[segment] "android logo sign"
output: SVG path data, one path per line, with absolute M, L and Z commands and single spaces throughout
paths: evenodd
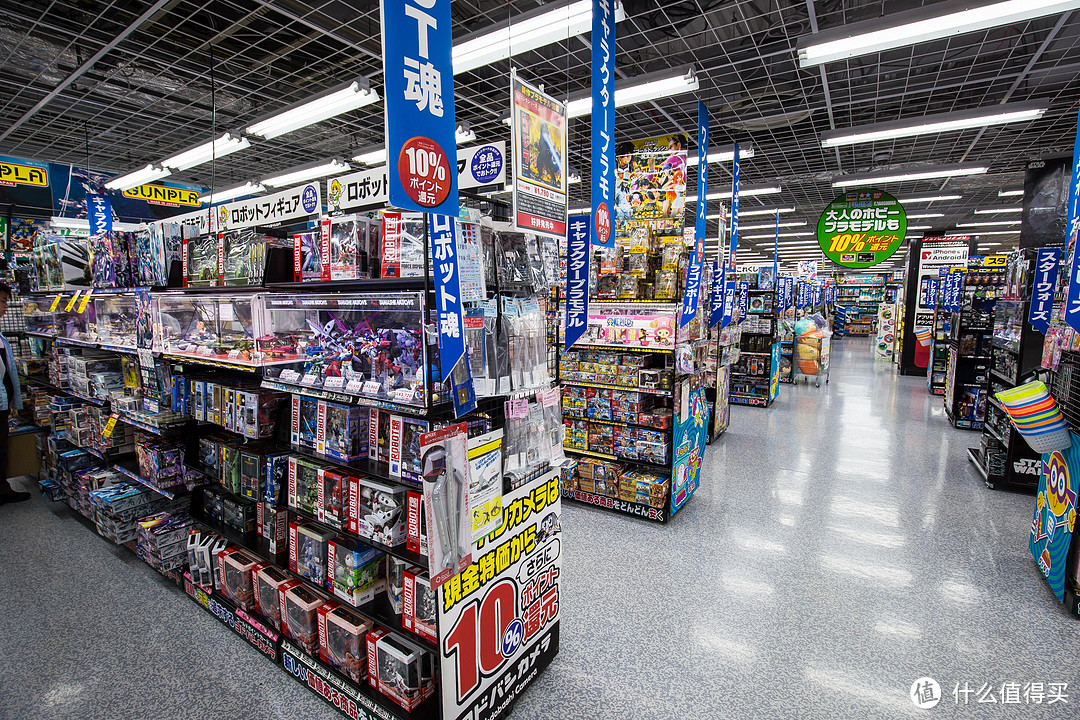
M 1029 550 L 1059 600 L 1064 601 L 1066 560 L 1076 519 L 1076 478 L 1080 468 L 1080 436 L 1070 433 L 1072 441 L 1071 447 L 1063 451 L 1056 451 L 1042 454 L 1043 467 L 1029 539 Z

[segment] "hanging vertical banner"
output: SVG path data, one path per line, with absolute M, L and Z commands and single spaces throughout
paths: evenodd
M 710 314 L 709 327 L 712 328 L 722 321 L 724 310 L 724 278 L 722 268 L 720 261 L 714 261 L 712 268 L 711 295 L 710 302 Z
M 825 291 L 825 299 L 826 305 L 835 305 L 836 289 L 836 285 L 827 285 Z
M 707 160 L 709 136 L 709 129 L 708 114 L 704 103 L 698 102 L 698 145 L 697 149 L 698 157 L 697 174 L 698 172 L 697 193 L 699 200 L 696 204 L 696 239 L 702 239 L 706 236 L 707 214 L 707 204 L 706 199 L 708 188 L 708 164 Z
M 699 302 L 704 240 L 703 236 L 696 241 L 696 251 L 691 254 L 685 282 L 679 328 L 685 327 L 690 321 L 696 317 Z
M 86 196 L 87 215 L 89 220 L 90 234 L 95 235 L 112 231 L 113 223 L 111 203 L 110 198 L 104 195 L 90 194 Z
M 922 304 L 929 309 L 935 309 L 936 305 L 938 278 L 934 277 L 924 279 L 922 288 L 923 292 L 923 299 Z
M 592 0 L 592 33 L 591 38 L 592 66 L 591 161 L 591 190 L 592 232 L 593 243 L 603 247 L 614 247 L 614 239 L 612 231 L 612 215 L 614 207 L 615 169 L 615 154 L 613 137 L 615 118 L 614 95 L 614 57 L 615 43 L 614 0 Z
M 1061 248 L 1049 247 L 1051 248 L 1040 248 L 1037 253 L 1035 274 L 1033 282 L 1033 289 L 1029 312 L 1029 322 L 1033 328 L 1044 334 L 1048 331 L 1061 256 Z
M 588 324 L 590 261 L 590 218 L 586 215 L 575 215 L 568 218 L 566 284 L 565 293 L 565 336 L 564 351 L 568 351 L 586 331 Z
M 949 273 L 944 281 L 945 285 L 942 294 L 942 305 L 944 310 L 951 313 L 959 312 L 960 302 L 964 279 L 964 274 L 962 270 L 956 270 Z
M 384 91 L 384 112 L 390 204 L 401 209 L 458 216 L 459 204 L 456 165 L 456 124 L 452 62 L 451 0 L 384 0 L 381 4 Z
M 779 233 L 780 213 L 778 209 L 775 214 L 774 235 L 774 247 L 773 270 L 773 277 L 778 278 L 778 243 Z
M 740 151 L 738 143 L 734 143 L 731 218 L 730 250 L 728 260 L 727 271 L 732 273 L 736 272 L 736 263 L 738 240 L 739 208 L 740 159 Z M 698 202 L 704 202 L 704 198 L 700 197 Z
M 1065 309 L 1065 321 L 1075 330 L 1080 331 L 1080 253 L 1076 249 L 1079 225 L 1076 221 L 1080 215 L 1080 113 L 1078 115 L 1068 199 L 1066 233 L 1066 246 L 1069 250 L 1071 262 Z
M 738 293 L 737 300 L 739 312 L 739 317 L 740 321 L 745 319 L 748 315 L 749 299 L 749 282 L 745 281 L 740 281 L 738 284 Z
M 733 318 L 737 301 L 737 290 L 735 280 L 724 280 L 724 290 L 723 313 L 721 320 L 721 330 L 727 327 L 731 322 Z
M 812 287 L 812 304 L 816 309 L 821 303 L 825 279 L 820 277 L 817 282 Z
M 567 185 L 566 162 L 567 150 L 565 105 L 519 79 L 515 71 L 511 70 L 511 107 L 513 150 L 513 219 L 517 229 L 561 236 L 566 233 L 567 203 Z
M 469 364 L 462 361 L 465 356 L 465 343 L 463 330 L 460 282 L 457 253 L 457 222 L 455 218 L 439 214 L 430 214 L 429 219 L 430 227 L 432 268 L 436 283 L 436 304 L 438 324 L 438 342 L 441 377 L 455 383 L 455 407 L 457 404 L 458 386 L 470 385 Z M 467 375 L 463 378 L 454 374 L 459 362 Z M 471 403 L 475 406 L 475 395 Z

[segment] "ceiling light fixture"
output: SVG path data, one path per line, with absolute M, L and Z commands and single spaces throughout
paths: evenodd
M 245 137 L 227 133 L 212 142 L 207 142 L 189 150 L 177 154 L 162 161 L 160 165 L 179 172 L 250 147 L 250 141 Z
M 977 231 L 973 234 L 979 237 L 986 236 L 1015 235 L 1019 235 L 1020 231 L 1019 229 L 1015 230 L 1006 230 L 984 231 Z
M 841 176 L 832 182 L 832 187 L 847 187 L 873 184 L 878 185 L 892 183 L 961 176 L 967 176 L 987 173 L 988 167 L 976 164 L 958 164 L 950 166 L 915 168 L 908 170 L 886 170 L 848 176 Z
M 988 214 L 1023 212 L 1023 207 L 1000 207 L 998 208 L 988 208 L 976 209 L 973 211 L 975 215 Z
M 623 107 L 661 98 L 668 97 L 698 90 L 699 82 L 691 65 L 672 69 L 634 77 L 631 81 L 616 83 L 614 93 L 614 107 Z M 591 113 L 592 103 L 591 93 L 583 93 L 568 100 L 566 106 L 568 117 L 580 117 Z
M 476 134 L 467 123 L 461 123 L 457 125 L 455 136 L 456 144 L 460 145 L 466 143 L 472 142 L 476 140 Z
M 1024 189 L 1002 189 L 997 192 L 998 197 L 1024 196 Z
M 799 38 L 798 54 L 801 67 L 808 67 L 882 51 L 1028 20 L 1079 8 L 1080 4 L 1077 0 L 1007 0 L 969 8 L 965 2 L 939 3 L 862 22 L 844 25 L 832 30 Z M 955 11 L 942 13 L 944 6 Z
M 740 232 L 746 230 L 746 231 L 755 230 L 765 230 L 772 229 L 778 225 L 775 222 L 770 224 L 744 225 L 740 224 L 739 228 Z M 778 227 L 798 227 L 807 225 L 807 221 L 790 221 L 786 222 L 780 222 Z M 742 214 L 740 211 L 740 217 Z
M 349 164 L 336 158 L 331 160 L 306 167 L 289 170 L 282 174 L 262 179 L 259 184 L 279 187 L 294 184 L 328 176 L 336 173 L 349 171 L 351 168 Z
M 955 227 L 982 227 L 1005 226 L 1020 225 L 1022 221 L 1020 220 L 1005 220 L 1001 221 L 989 221 L 969 222 L 957 223 Z
M 727 147 L 707 154 L 707 163 L 732 162 L 734 158 L 734 149 L 732 145 Z M 740 143 L 740 161 L 755 157 L 755 151 L 753 146 L 749 144 L 744 145 Z M 687 161 L 687 166 L 697 166 L 699 162 L 696 150 L 695 152 L 688 152 Z
M 807 231 L 808 232 L 783 232 L 779 233 L 779 238 L 792 237 L 802 237 L 815 235 L 815 233 Z M 762 239 L 770 239 L 774 238 L 774 234 L 770 233 L 771 234 L 763 234 L 739 236 L 743 239 L 749 240 Z
M 147 165 L 144 168 L 113 179 L 106 183 L 104 187 L 111 190 L 122 191 L 169 176 L 171 172 L 168 168 L 152 165 Z
M 925 134 L 941 133 L 979 127 L 1027 121 L 1040 118 L 1047 110 L 1046 102 L 1028 102 L 1008 103 L 913 118 L 875 123 L 851 128 L 827 131 L 821 134 L 821 147 L 828 148 L 909 137 Z
M 933 225 L 908 225 L 907 228 L 909 230 L 928 230 L 933 229 Z
M 58 216 L 54 216 L 50 218 L 50 225 L 59 228 L 64 228 L 78 230 L 85 230 L 89 232 L 90 227 L 88 218 L 73 218 Z M 114 220 L 112 224 L 114 230 L 119 231 L 130 232 L 138 230 L 142 225 L 141 223 L 127 223 Z
M 555 5 L 549 4 L 535 10 L 518 15 L 506 25 L 490 30 L 483 30 L 466 36 L 455 43 L 452 52 L 453 71 L 455 75 L 551 44 L 564 41 L 571 37 L 591 32 L 592 22 L 592 0 L 578 0 Z M 615 2 L 613 19 L 616 24 L 625 19 L 625 12 L 621 3 Z
M 246 128 L 246 133 L 267 139 L 271 139 L 352 110 L 377 102 L 379 98 L 379 94 L 368 86 L 367 80 L 361 79 L 350 83 L 339 89 L 329 91 L 313 99 L 307 100 L 289 107 L 264 120 L 257 122 Z
M 949 201 L 962 199 L 963 196 L 959 195 L 940 195 L 936 196 L 915 196 L 896 199 L 901 203 L 927 203 L 943 201 Z
M 262 184 L 254 183 L 248 181 L 243 185 L 215 192 L 209 195 L 200 196 L 200 202 L 204 204 L 222 202 L 244 196 L 264 193 L 266 188 Z
M 759 195 L 780 193 L 782 188 L 778 185 L 765 185 L 763 186 L 744 186 L 740 187 L 740 199 L 747 197 Z M 707 200 L 725 199 L 731 199 L 732 195 L 732 191 L 719 191 L 721 192 L 709 193 L 706 197 Z M 697 202 L 697 195 L 686 195 L 686 202 Z M 740 211 L 740 218 L 746 214 Z
M 906 216 L 908 220 L 915 219 L 924 219 L 940 217 L 944 217 L 944 213 L 925 213 L 923 214 L 910 214 Z

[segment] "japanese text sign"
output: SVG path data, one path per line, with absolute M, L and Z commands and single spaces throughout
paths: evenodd
M 456 148 L 456 124 L 452 62 L 451 0 L 383 0 L 381 21 L 385 91 L 385 131 L 389 184 L 389 202 L 396 207 L 412 211 L 439 212 L 454 216 L 459 212 L 457 176 L 451 157 Z
M 565 105 L 519 79 L 512 69 L 511 74 L 511 107 L 513 150 L 513 221 L 517 229 L 560 236 L 566 232 L 567 198 L 567 125 Z M 610 214 L 608 222 L 610 237 Z
M 724 309 L 724 276 L 721 263 L 714 260 L 712 270 L 710 304 L 710 313 L 709 328 L 713 327 L 722 321 Z
M 87 212 L 91 235 L 101 234 L 112 230 L 113 224 L 111 202 L 107 196 L 95 194 L 90 194 L 86 196 Z
M 210 211 L 208 232 L 214 232 L 281 223 L 306 217 L 321 212 L 321 198 L 318 182 L 311 182 L 272 195 L 252 198 L 219 205 Z M 203 219 L 207 218 L 207 211 L 200 211 L 195 213 L 170 219 L 174 222 L 184 222 L 190 217 L 196 220 L 201 229 Z
M 938 278 L 934 277 L 928 277 L 923 280 L 923 295 L 922 305 L 929 309 L 935 309 L 936 305 L 937 290 L 938 284 Z
M 1061 249 L 1053 247 L 1041 248 L 1037 251 L 1036 264 L 1028 319 L 1033 328 L 1044 334 L 1048 331 L 1061 257 Z
M 709 124 L 708 113 L 704 103 L 698 101 L 698 160 L 697 171 L 698 175 L 697 192 L 699 200 L 696 204 L 695 229 L 696 230 L 695 239 L 702 239 L 706 236 L 707 220 L 707 204 L 706 199 L 708 188 L 708 162 Z
M 738 299 L 739 317 L 741 321 L 746 318 L 748 314 L 749 300 L 749 283 L 745 281 L 740 281 L 738 284 Z
M 1080 215 L 1080 115 L 1078 115 L 1077 127 L 1068 199 L 1066 234 L 1066 247 L 1070 248 L 1071 261 L 1065 309 L 1065 321 L 1075 330 L 1080 331 L 1080 252 L 1076 251 L 1077 238 L 1080 225 L 1077 220 Z
M 696 243 L 697 251 L 691 254 L 684 291 L 679 328 L 684 327 L 696 316 L 699 302 L 702 268 L 702 261 L 704 238 L 699 238 Z
M 567 252 L 565 339 L 564 350 L 569 350 L 586 331 L 588 326 L 590 257 L 590 224 L 588 215 L 574 215 L 568 219 Z
M 733 280 L 725 280 L 723 309 L 723 313 L 721 321 L 721 329 L 726 328 L 732 321 L 737 303 L 737 293 L 736 282 Z
M 614 89 L 615 28 L 614 13 L 614 0 L 592 0 L 592 73 L 591 92 L 592 96 L 591 135 L 591 203 L 593 244 L 605 247 L 614 247 L 614 237 L 612 231 L 612 215 L 614 208 L 615 174 L 614 130 L 615 122 Z
M 465 354 L 465 344 L 462 317 L 460 282 L 456 249 L 457 222 L 455 218 L 437 214 L 430 214 L 429 219 L 431 226 L 431 255 L 436 284 L 436 302 L 441 378 L 450 378 L 455 367 Z
M 740 151 L 738 143 L 734 143 L 732 191 L 730 249 L 725 272 L 735 273 L 736 269 L 736 261 L 738 241 L 740 173 Z M 699 205 L 703 204 L 707 201 L 704 195 L 699 195 L 698 201 Z
M 819 219 L 817 233 L 819 245 L 826 256 L 836 264 L 850 268 L 865 268 L 884 261 L 893 255 L 903 242 L 907 228 L 906 212 L 893 196 L 875 189 L 849 191 L 838 197 L 826 207 Z

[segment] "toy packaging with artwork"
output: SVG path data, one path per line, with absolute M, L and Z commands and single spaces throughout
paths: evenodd
M 404 574 L 402 623 L 404 628 L 426 639 L 433 641 L 438 641 L 436 626 L 437 608 L 437 590 L 432 589 L 426 573 L 406 570 Z
M 371 621 L 359 617 L 343 606 L 325 603 L 318 610 L 319 648 L 320 659 L 331 667 L 343 673 L 354 682 L 359 683 L 367 679 L 367 652 L 366 641 L 367 635 L 374 627 Z
M 382 628 L 377 628 L 367 634 L 367 648 L 370 685 L 408 711 L 414 710 L 434 692 L 435 660 L 433 655 L 398 635 L 392 635 Z
M 350 482 L 349 507 L 349 531 L 388 546 L 402 544 L 405 540 L 405 489 L 365 478 L 352 478 Z
M 255 577 L 255 598 L 257 611 L 277 629 L 281 631 L 281 610 L 279 590 L 289 580 L 288 576 L 276 567 L 268 563 L 259 563 L 253 570 Z
M 386 582 L 384 554 L 353 539 L 340 537 L 330 540 L 328 563 L 331 573 L 332 589 L 335 596 L 354 606 L 359 606 L 373 599 L 376 595 L 384 590 Z
M 287 581 L 279 586 L 279 603 L 282 610 L 282 631 L 285 636 L 297 642 L 303 651 L 312 657 L 316 657 L 318 652 L 318 608 L 328 599 L 305 585 L 302 581 L 293 579 Z
M 291 571 L 306 578 L 319 587 L 328 587 L 327 573 L 328 543 L 336 534 L 335 532 L 301 520 L 297 522 L 290 522 L 288 527 L 289 541 L 289 567 Z

